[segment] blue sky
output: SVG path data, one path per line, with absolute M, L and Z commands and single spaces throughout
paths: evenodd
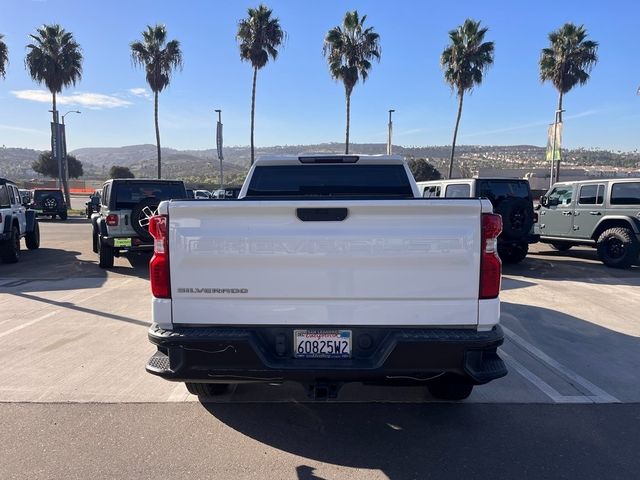
M 483 85 L 466 98 L 459 137 L 459 144 L 545 144 L 547 124 L 552 121 L 558 95 L 551 85 L 539 83 L 537 62 L 548 32 L 568 21 L 586 25 L 591 38 L 600 42 L 600 60 L 588 84 L 565 95 L 565 145 L 569 147 L 600 147 L 626 151 L 640 148 L 640 96 L 635 95 L 640 82 L 640 55 L 637 42 L 640 1 L 561 1 L 461 1 L 457 2 L 328 0 L 321 2 L 274 0 L 268 2 L 289 37 L 277 60 L 258 73 L 256 128 L 257 146 L 344 141 L 344 89 L 330 78 L 321 50 L 325 31 L 339 23 L 347 10 L 358 9 L 381 36 L 382 61 L 374 66 L 367 83 L 358 85 L 352 97 L 352 142 L 385 142 L 387 110 L 394 107 L 394 143 L 402 145 L 445 145 L 450 143 L 457 104 L 439 69 L 439 55 L 447 43 L 447 32 L 468 17 L 479 19 L 490 28 L 487 38 L 496 42 L 495 64 L 486 75 Z M 82 0 L 1 0 L 0 29 L 11 52 L 6 80 L 0 80 L 0 145 L 43 149 L 49 146 L 50 96 L 33 90 L 44 90 L 29 79 L 23 65 L 28 35 L 40 24 L 58 22 L 74 34 L 85 56 L 83 78 L 76 88 L 64 91 L 60 110 L 81 109 L 83 114 L 67 116 L 69 149 L 92 146 L 116 146 L 155 142 L 152 106 L 141 70 L 132 68 L 128 48 L 147 24 L 165 23 L 170 37 L 181 40 L 185 66 L 160 98 L 160 121 L 163 146 L 185 149 L 214 148 L 214 108 L 222 108 L 225 127 L 225 145 L 247 145 L 249 141 L 251 66 L 240 61 L 235 36 L 237 22 L 255 2 L 219 1 L 111 0 L 105 3 Z

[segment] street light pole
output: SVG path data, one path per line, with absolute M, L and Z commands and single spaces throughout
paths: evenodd
M 220 165 L 220 191 L 224 188 L 223 163 L 222 142 L 222 130 L 221 113 L 221 109 L 215 109 L 215 111 L 218 115 L 217 125 L 216 132 L 216 140 L 217 152 Z
M 387 154 L 390 155 L 392 154 L 392 113 L 396 112 L 395 111 L 394 109 L 389 109 L 388 112 L 389 116 L 388 125 L 388 131 L 387 150 Z
M 65 116 L 71 113 L 81 114 L 80 110 L 72 110 L 67 112 L 61 116 L 62 120 L 62 127 L 61 131 L 62 135 L 62 147 L 63 159 L 62 157 L 63 172 L 62 181 L 64 189 L 65 197 L 68 206 L 70 206 L 70 197 L 68 185 L 69 177 L 69 171 L 67 153 L 66 133 L 65 126 Z

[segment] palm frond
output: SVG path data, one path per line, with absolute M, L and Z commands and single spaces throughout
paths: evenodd
M 571 90 L 575 85 L 583 85 L 589 80 L 591 71 L 598 60 L 597 51 L 599 46 L 597 42 L 587 39 L 588 33 L 583 25 L 578 26 L 571 23 L 566 23 L 557 30 L 552 32 L 548 36 L 550 45 L 542 49 L 539 64 L 541 81 L 550 81 L 558 91 L 564 94 Z
M 480 26 L 482 22 L 468 19 L 462 25 L 449 32 L 450 43 L 443 51 L 440 58 L 440 65 L 444 72 L 445 81 L 460 95 L 465 91 L 470 90 L 482 83 L 484 74 L 489 67 L 493 64 L 495 47 L 494 42 L 484 40 L 489 28 Z
M 60 93 L 64 87 L 74 85 L 82 79 L 82 67 L 83 57 L 81 47 L 75 40 L 72 33 L 67 31 L 58 24 L 44 25 L 37 29 L 35 34 L 29 35 L 33 42 L 27 45 L 28 52 L 25 58 L 25 66 L 35 83 L 43 84 L 53 93 Z

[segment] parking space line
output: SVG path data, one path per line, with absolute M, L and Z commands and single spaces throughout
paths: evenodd
M 593 394 L 581 397 L 589 400 L 594 403 L 620 403 L 620 400 L 606 392 L 589 381 L 561 364 L 521 337 L 509 329 L 503 326 L 503 331 L 508 338 L 537 359 L 558 372 L 562 376 L 574 383 L 579 385 Z M 563 396 L 563 398 L 572 398 Z
M 0 332 L 0 337 L 3 337 L 12 333 L 20 330 L 36 323 L 40 321 L 55 315 L 61 311 L 55 310 L 35 319 L 13 328 L 1 333 Z
M 503 349 L 500 349 L 500 356 L 512 367 L 526 379 L 551 399 L 555 403 L 563 403 L 563 395 L 541 379 L 541 378 L 529 370 L 504 351 Z

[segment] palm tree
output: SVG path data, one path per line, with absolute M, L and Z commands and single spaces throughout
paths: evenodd
M 0 34 L 0 77 L 4 78 L 6 74 L 6 66 L 8 63 L 8 49 L 6 43 L 3 41 L 4 35 Z
M 379 35 L 375 33 L 373 27 L 364 28 L 366 14 L 360 18 L 358 12 L 354 10 L 345 14 L 342 26 L 337 26 L 329 30 L 324 40 L 323 52 L 327 60 L 332 78 L 342 81 L 345 89 L 346 105 L 346 120 L 345 153 L 349 154 L 350 110 L 351 94 L 359 79 L 364 83 L 368 77 L 374 59 L 379 61 L 381 56 L 380 39 Z
M 550 46 L 542 49 L 539 65 L 540 69 L 540 78 L 542 82 L 551 81 L 559 94 L 557 107 L 556 122 L 562 122 L 562 109 L 563 95 L 567 93 L 576 85 L 584 85 L 590 77 L 589 73 L 598 60 L 597 54 L 598 42 L 586 40 L 587 32 L 583 25 L 577 26 L 572 23 L 566 23 L 559 30 L 549 33 Z M 556 165 L 556 181 L 559 177 L 560 167 L 559 159 Z
M 452 178 L 453 163 L 457 136 L 462 110 L 465 91 L 471 91 L 474 87 L 482 83 L 484 73 L 494 61 L 494 42 L 483 42 L 489 28 L 481 27 L 481 22 L 468 19 L 461 26 L 449 32 L 450 43 L 441 54 L 440 64 L 444 71 L 445 80 L 457 94 L 459 101 L 457 116 L 453 138 L 449 165 L 448 178 Z
M 257 8 L 248 8 L 247 17 L 238 21 L 238 30 L 236 36 L 239 46 L 241 60 L 250 62 L 253 68 L 252 98 L 251 109 L 251 164 L 253 165 L 255 157 L 254 135 L 255 119 L 255 101 L 257 72 L 267 64 L 270 58 L 275 61 L 278 55 L 278 49 L 285 40 L 286 34 L 281 27 L 278 18 L 272 17 L 272 10 L 262 4 Z
M 166 41 L 167 33 L 165 26 L 159 24 L 154 26 L 148 25 L 146 30 L 142 32 L 142 41 L 135 41 L 130 44 L 131 57 L 134 64 L 145 69 L 147 82 L 154 95 L 154 112 L 157 152 L 157 177 L 161 179 L 161 148 L 158 118 L 158 94 L 170 84 L 172 73 L 177 69 L 182 69 L 183 61 L 179 40 Z
M 36 83 L 45 85 L 52 95 L 52 106 L 54 123 L 58 123 L 58 115 L 56 101 L 56 95 L 62 92 L 63 87 L 75 86 L 82 77 L 82 64 L 83 58 L 80 45 L 75 41 L 72 33 L 67 31 L 58 24 L 40 26 L 36 31 L 36 35 L 31 34 L 32 43 L 27 45 L 28 52 L 25 59 L 25 65 L 31 77 Z M 69 190 L 66 177 L 61 174 L 61 180 L 64 188 L 67 205 L 70 205 Z

